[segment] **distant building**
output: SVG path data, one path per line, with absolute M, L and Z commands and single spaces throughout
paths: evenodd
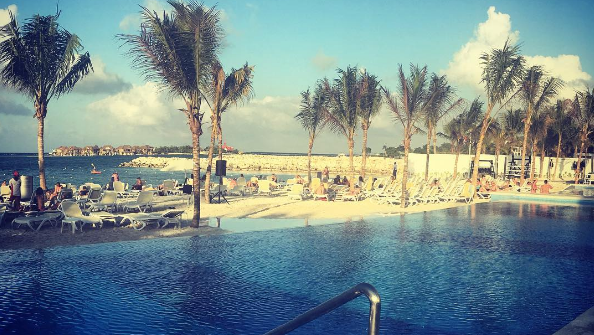
M 99 155 L 106 156 L 108 156 L 115 155 L 115 151 L 113 146 L 109 145 L 105 145 L 101 147 L 99 151 Z
M 67 147 L 65 146 L 60 146 L 52 151 L 51 155 L 56 156 L 94 156 L 99 155 L 103 156 L 120 155 L 154 155 L 154 147 L 147 145 L 136 146 L 126 145 L 119 146 L 115 148 L 111 145 L 105 145 L 100 147 L 96 145 L 88 145 L 83 148 L 72 146 Z

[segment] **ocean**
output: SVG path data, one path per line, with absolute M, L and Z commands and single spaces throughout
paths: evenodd
M 70 183 L 78 186 L 87 182 L 91 182 L 103 185 L 107 184 L 113 172 L 118 172 L 121 181 L 133 185 L 138 176 L 149 184 L 160 185 L 167 179 L 174 179 L 181 183 L 191 174 L 191 170 L 183 171 L 160 171 L 159 169 L 147 168 L 118 167 L 122 163 L 141 156 L 113 156 L 68 157 L 50 156 L 45 157 L 47 187 L 52 189 L 56 182 Z M 7 181 L 11 178 L 14 170 L 18 170 L 21 175 L 33 176 L 33 188 L 39 187 L 39 178 L 37 154 L 31 153 L 0 153 L 0 180 Z M 268 175 L 270 172 L 251 172 L 247 171 L 243 173 L 247 179 L 255 175 Z M 191 158 L 191 155 L 160 155 L 154 157 L 176 157 Z M 228 177 L 238 177 L 241 172 L 229 171 Z M 91 174 L 92 164 L 103 174 Z M 277 174 L 282 180 L 293 177 L 293 175 Z M 202 167 L 201 174 L 205 173 L 206 168 Z

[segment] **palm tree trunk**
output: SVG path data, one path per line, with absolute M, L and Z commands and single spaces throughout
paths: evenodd
M 403 170 L 402 184 L 401 199 L 400 197 L 401 202 L 400 207 L 405 209 L 406 205 L 407 184 L 408 174 L 408 158 L 410 147 L 410 141 L 411 133 L 410 135 L 411 130 L 407 128 L 405 131 L 404 149 Z
M 473 162 L 473 169 L 471 181 L 475 188 L 477 186 L 478 176 L 478 171 L 481 151 L 486 132 L 488 127 L 490 114 L 492 110 L 493 106 L 492 104 L 488 104 L 486 112 L 483 121 L 477 144 L 475 155 Z
M 436 148 L 436 143 L 437 139 L 436 135 L 436 131 L 437 130 L 433 129 L 433 151 L 434 155 L 437 153 Z
M 539 178 L 542 178 L 543 174 L 544 163 L 545 155 L 544 138 L 541 144 L 541 157 L 539 171 Z
M 314 138 L 312 135 L 314 134 L 310 134 L 308 146 L 308 181 L 310 184 L 311 185 L 312 178 L 311 173 L 311 155 L 314 142 Z M 313 192 L 315 192 L 315 190 L 310 190 Z
M 212 173 L 212 164 L 214 151 L 215 139 L 217 135 L 217 131 L 218 127 L 217 123 L 217 119 L 214 115 L 211 116 L 212 126 L 210 144 L 207 161 L 206 175 L 205 180 L 205 188 L 204 199 L 207 204 L 210 203 L 210 180 Z
M 498 165 L 499 159 L 501 148 L 498 146 L 497 145 L 495 152 L 496 157 L 495 162 L 495 176 L 496 178 L 499 174 Z
M 457 176 L 457 171 L 458 163 L 460 152 L 460 150 L 457 150 L 456 152 L 454 168 L 453 174 L 453 178 L 456 178 Z
M 354 157 L 354 142 L 353 135 L 350 135 L 349 140 L 348 138 L 349 154 L 350 174 L 350 178 L 349 182 L 350 186 L 350 191 L 354 191 L 355 187 L 355 180 L 354 165 L 353 161 Z
M 522 157 L 521 162 L 521 169 L 520 184 L 523 185 L 525 178 L 524 176 L 525 172 L 525 160 L 527 145 L 528 137 L 528 133 L 530 129 L 530 122 L 532 110 L 532 106 L 529 102 L 527 109 L 526 120 L 525 119 L 524 130 L 524 134 L 522 150 L 521 157 Z M 534 161 L 531 161 L 531 165 L 533 165 Z
M 429 128 L 427 132 L 427 138 L 426 157 L 426 162 L 425 177 L 425 181 L 429 180 L 428 179 L 429 173 L 429 162 L 430 156 L 431 136 L 431 128 Z
M 587 125 L 582 126 L 584 127 L 583 132 L 581 138 L 581 143 L 578 158 L 576 171 L 574 179 L 575 184 L 578 184 L 580 175 L 581 175 L 581 162 L 587 136 Z
M 199 135 L 199 129 L 195 126 L 191 126 L 193 149 L 192 147 L 193 158 L 193 167 L 192 172 L 194 177 L 193 180 L 193 199 L 194 197 L 193 207 L 194 211 L 192 219 L 191 227 L 198 227 L 200 219 L 200 161 L 199 156 L 200 150 Z M 199 122 L 195 120 L 192 122 L 196 123 Z M 206 189 L 205 193 L 209 191 Z
M 222 130 L 221 119 L 219 116 L 218 121 L 218 131 L 219 149 L 219 160 L 222 160 L 223 158 L 223 143 Z
M 554 171 L 553 175 L 552 180 L 556 180 L 557 172 L 557 168 L 559 161 L 561 146 L 562 138 L 562 134 L 560 131 L 559 136 L 557 150 L 556 160 L 555 162 Z
M 47 189 L 46 186 L 45 168 L 44 155 L 44 116 L 38 117 L 38 163 L 39 171 L 40 187 L 45 190 Z
M 363 146 L 362 153 L 361 170 L 361 175 L 364 179 L 365 177 L 366 164 L 367 152 L 367 142 L 368 130 L 368 126 L 363 126 Z
M 532 142 L 531 155 L 531 161 L 530 176 L 530 180 L 532 180 L 534 179 L 535 171 L 535 166 L 536 148 L 536 141 L 534 141 Z

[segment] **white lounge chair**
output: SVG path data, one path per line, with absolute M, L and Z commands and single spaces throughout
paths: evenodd
M 171 223 L 175 223 L 175 227 L 177 228 L 181 226 L 181 223 L 179 219 L 185 211 L 183 210 L 169 210 L 163 213 L 145 213 L 131 214 L 123 215 L 120 224 L 123 224 L 127 221 L 132 224 L 132 227 L 137 230 L 142 230 L 150 224 L 156 224 L 158 228 L 164 228 Z
M 89 209 L 89 211 L 98 210 L 100 210 L 115 211 L 116 207 L 117 197 L 117 192 L 115 191 L 105 191 L 102 196 L 100 200 L 97 202 L 91 202 Z
M 85 224 L 98 225 L 101 229 L 103 225 L 103 221 L 101 217 L 93 214 L 85 215 L 77 203 L 72 201 L 63 201 L 60 205 L 61 210 L 64 215 L 64 220 L 67 222 L 74 222 L 74 224 L 79 223 L 81 232 Z
M 17 225 L 16 228 L 20 228 L 20 226 L 25 225 L 34 231 L 39 231 L 44 224 L 48 223 L 52 225 L 56 225 L 63 217 L 62 212 L 51 211 L 53 212 L 41 212 L 37 215 L 18 217 L 13 220 L 12 225 Z M 37 224 L 37 228 L 33 228 L 35 224 Z M 32 214 L 37 214 L 36 212 Z
M 138 198 L 134 201 L 127 203 L 123 205 L 123 211 L 127 211 L 131 209 L 137 209 L 141 212 L 152 209 L 153 202 L 154 196 L 154 191 L 142 191 L 138 193 Z
M 304 191 L 303 184 L 294 184 L 288 194 L 289 199 L 303 200 L 306 195 L 305 195 Z

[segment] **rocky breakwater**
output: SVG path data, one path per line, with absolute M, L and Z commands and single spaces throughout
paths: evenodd
M 227 163 L 227 169 L 231 171 L 259 171 L 275 173 L 290 172 L 306 172 L 308 160 L 306 156 L 255 155 L 249 154 L 231 154 L 223 156 Z M 163 171 L 169 171 L 192 170 L 192 160 L 188 158 L 160 157 L 139 157 L 129 162 L 121 164 L 121 166 L 130 167 L 142 167 L 157 168 Z M 341 174 L 345 174 L 349 172 L 349 160 L 348 156 L 312 156 L 311 168 L 313 172 L 322 171 L 326 166 L 332 175 Z M 371 174 L 390 174 L 392 171 L 394 159 L 381 157 L 372 156 L 367 158 L 366 171 Z M 360 171 L 361 163 L 361 157 L 357 155 L 354 159 L 355 171 Z M 202 158 L 200 164 L 203 171 L 206 166 L 206 159 Z M 399 165 L 401 168 L 401 161 Z

